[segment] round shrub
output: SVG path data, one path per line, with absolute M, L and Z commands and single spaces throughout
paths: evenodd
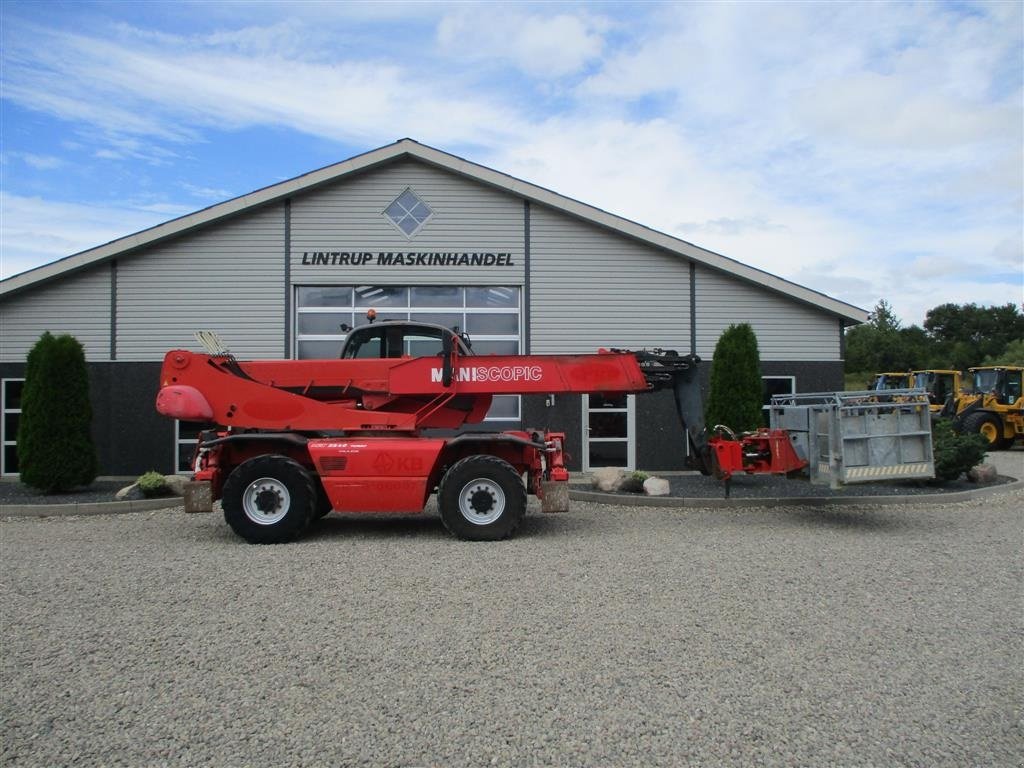
M 170 489 L 163 474 L 155 471 L 148 471 L 139 477 L 137 481 L 138 488 L 146 498 L 168 495 Z
M 956 480 L 963 474 L 982 462 L 988 449 L 988 444 L 980 434 L 972 433 L 959 433 L 954 429 L 952 420 L 946 419 L 937 419 L 932 426 L 933 454 L 937 481 L 948 482 Z

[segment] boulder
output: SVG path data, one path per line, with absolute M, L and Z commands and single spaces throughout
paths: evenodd
M 972 482 L 982 484 L 991 483 L 997 481 L 998 473 L 996 467 L 990 464 L 979 464 L 968 471 L 967 478 Z
M 615 468 L 601 468 L 593 472 L 592 479 L 592 484 L 595 489 L 604 492 L 619 492 L 626 474 L 623 470 Z
M 165 475 L 164 478 L 167 488 L 170 494 L 178 496 L 184 496 L 186 485 L 191 481 L 188 476 L 173 474 L 175 475 Z
M 670 494 L 670 485 L 668 480 L 657 477 L 648 477 L 643 484 L 644 493 L 649 496 L 665 496 Z
M 121 489 L 115 495 L 115 500 L 121 501 L 126 500 L 133 500 L 142 499 L 143 495 L 137 484 L 139 483 L 134 483 Z

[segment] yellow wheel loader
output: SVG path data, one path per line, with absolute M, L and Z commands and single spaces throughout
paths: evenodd
M 955 424 L 960 431 L 981 434 L 993 449 L 1009 448 L 1017 439 L 1024 439 L 1024 367 L 1010 366 L 984 366 L 969 369 L 972 392 L 960 396 L 956 404 Z
M 960 371 L 943 369 L 929 369 L 925 370 L 912 371 L 910 387 L 925 389 L 929 397 L 929 410 L 934 414 L 942 412 L 946 404 L 952 397 L 953 401 L 962 395 L 962 380 Z

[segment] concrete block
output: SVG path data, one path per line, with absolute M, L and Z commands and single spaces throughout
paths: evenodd
M 186 513 L 209 513 L 213 512 L 212 491 L 211 484 L 207 481 L 188 481 L 184 487 L 184 508 Z
M 543 513 L 560 513 L 569 511 L 569 483 L 565 481 L 541 481 L 541 488 L 543 495 L 541 502 L 541 508 Z

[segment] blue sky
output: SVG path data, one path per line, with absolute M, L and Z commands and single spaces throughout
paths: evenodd
M 0 3 L 2 58 L 0 177 L 0 274 L 3 278 L 189 212 L 407 137 L 571 196 L 867 309 L 885 297 L 906 324 L 922 322 L 927 309 L 943 302 L 998 304 L 1024 299 L 1024 22 L 1021 3 L 539 3 L 503 4 L 202 2 L 20 3 Z

